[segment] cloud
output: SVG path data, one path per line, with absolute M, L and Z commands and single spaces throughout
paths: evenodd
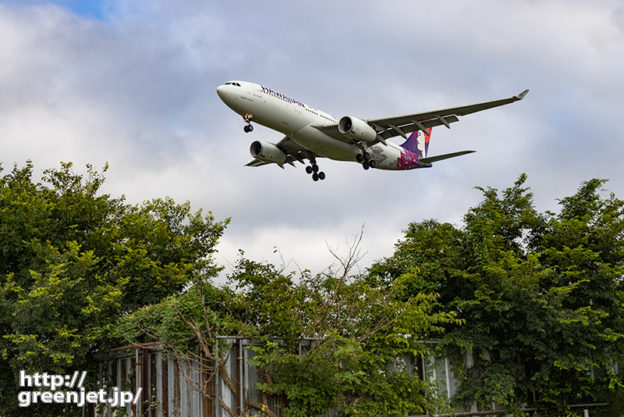
M 90 15 L 76 8 L 76 2 L 6 2 L 0 6 L 0 134 L 4 166 L 31 158 L 40 169 L 57 166 L 60 160 L 99 165 L 110 162 L 106 191 L 135 202 L 167 195 L 179 201 L 190 200 L 194 208 L 213 211 L 217 218 L 233 217 L 221 244 L 220 262 L 235 260 L 238 247 L 257 259 L 276 260 L 272 247 L 278 247 L 286 260 L 320 271 L 332 262 L 324 244 L 342 244 L 365 224 L 366 264 L 389 254 L 409 222 L 432 218 L 459 223 L 465 211 L 481 199 L 474 185 L 509 187 L 521 172 L 527 172 L 539 210 L 556 209 L 554 198 L 572 194 L 582 181 L 594 177 L 611 179 L 607 187 L 622 196 L 624 191 L 618 160 L 624 151 L 624 128 L 619 122 L 623 106 L 624 40 L 621 5 L 615 0 L 597 4 L 583 0 L 516 1 L 380 2 L 317 1 L 303 7 L 293 2 L 254 3 L 144 0 L 96 2 L 101 13 Z M 281 134 L 259 126 L 249 135 L 242 132 L 243 121 L 219 101 L 214 88 L 230 78 L 257 81 L 339 117 L 343 115 L 371 118 L 429 110 L 510 96 L 530 87 L 532 92 L 522 102 L 462 118 L 452 129 L 434 128 L 430 151 L 432 155 L 473 148 L 477 153 L 436 164 L 433 169 L 407 172 L 363 171 L 359 165 L 321 160 L 328 180 L 314 184 L 302 168 L 246 167 L 251 139 L 279 141 Z

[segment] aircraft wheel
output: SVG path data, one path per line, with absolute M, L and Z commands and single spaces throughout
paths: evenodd
M 364 160 L 364 158 L 362 154 L 357 154 L 356 156 L 356 160 L 358 163 L 362 163 Z
M 318 181 L 320 177 L 319 176 L 316 172 L 312 175 L 312 179 L 315 181 Z
M 363 165 L 363 169 L 366 170 L 367 170 L 371 167 L 370 166 L 368 161 L 364 161 L 362 165 Z
M 370 168 L 376 168 L 376 162 L 375 160 L 371 160 L 367 163 L 369 163 Z
M 312 166 L 312 170 L 316 173 L 318 172 L 319 168 L 317 164 L 313 164 Z
M 310 166 L 306 166 L 306 168 L 305 169 L 307 174 L 311 174 L 313 171 L 312 167 Z
M 319 171 L 318 176 L 320 180 L 324 180 L 326 177 L 326 176 L 324 172 L 320 172 Z
M 244 130 L 247 134 L 248 133 L 252 131 L 253 131 L 253 126 L 251 125 L 246 125 L 245 127 L 244 125 Z
M 370 154 L 368 152 L 364 151 L 363 155 L 364 161 L 368 161 L 370 158 Z

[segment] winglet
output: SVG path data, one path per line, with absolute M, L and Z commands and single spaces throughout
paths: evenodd
M 525 90 L 516 96 L 514 97 L 517 98 L 518 100 L 522 100 L 529 92 L 529 89 L 527 89 Z

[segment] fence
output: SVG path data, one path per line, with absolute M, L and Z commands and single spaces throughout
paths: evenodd
M 99 365 L 99 384 L 108 388 L 117 387 L 122 391 L 137 392 L 138 388 L 142 389 L 138 405 L 127 404 L 124 410 L 102 405 L 88 414 L 94 417 L 115 417 L 119 416 L 154 417 L 226 417 L 258 415 L 263 408 L 268 415 L 280 416 L 284 405 L 275 397 L 268 396 L 257 389 L 257 383 L 263 380 L 262 370 L 255 367 L 252 362 L 254 352 L 248 339 L 233 337 L 218 337 L 215 351 L 221 351 L 223 362 L 221 367 L 210 364 L 195 365 L 165 356 L 159 343 L 141 344 L 109 350 L 96 355 Z M 411 373 L 436 384 L 438 395 L 450 402 L 460 384 L 448 358 L 430 356 L 414 360 L 398 359 L 392 366 Z M 466 409 L 456 408 L 454 415 L 501 415 L 502 411 L 481 411 L 474 405 Z M 300 353 L 304 353 L 316 339 L 304 339 L 299 347 Z M 466 354 L 463 365 L 468 368 L 472 366 L 472 355 Z M 492 404 L 491 410 L 497 410 L 496 404 Z M 330 411 L 325 417 L 332 417 Z M 592 406 L 604 406 L 604 404 L 596 404 Z
M 93 412 L 97 417 L 111 417 L 119 415 L 155 417 L 186 416 L 200 416 L 211 417 L 209 400 L 194 388 L 192 382 L 199 384 L 202 377 L 199 372 L 193 370 L 191 365 L 165 357 L 160 349 L 161 345 L 156 343 L 117 348 L 95 356 L 100 361 L 98 378 L 100 386 L 109 388 L 118 387 L 122 391 L 128 391 L 137 392 L 141 387 L 141 394 L 138 404 L 129 404 L 123 409 L 101 406 Z
M 250 363 L 254 354 L 248 340 L 234 337 L 220 337 L 218 341 L 225 352 L 223 367 L 203 366 L 201 370 L 199 365 L 166 357 L 161 350 L 161 344 L 157 343 L 141 344 L 119 348 L 96 354 L 99 365 L 98 381 L 100 386 L 110 388 L 117 387 L 122 391 L 136 392 L 141 387 L 141 395 L 137 404 L 127 404 L 124 409 L 113 408 L 105 404 L 89 413 L 98 417 L 112 417 L 120 415 L 148 417 L 185 417 L 189 416 L 216 417 L 226 417 L 258 414 L 263 407 L 270 413 L 279 414 L 282 406 L 276 398 L 264 395 L 256 387 L 261 371 Z M 210 368 L 216 377 L 211 379 Z
M 254 352 L 248 339 L 233 337 L 218 337 L 216 350 L 224 353 L 223 367 L 200 367 L 164 355 L 159 343 L 140 344 L 109 350 L 96 355 L 99 365 L 99 384 L 108 388 L 117 387 L 123 391 L 137 392 L 138 387 L 142 389 L 138 405 L 128 405 L 122 410 L 103 405 L 90 414 L 99 417 L 112 417 L 120 415 L 147 417 L 185 417 L 190 416 L 213 417 L 228 417 L 246 415 L 258 415 L 263 408 L 270 414 L 280 415 L 284 405 L 275 397 L 264 395 L 257 387 L 257 383 L 263 380 L 262 370 L 255 367 L 252 363 Z M 393 366 L 438 383 L 439 390 L 438 394 L 450 399 L 454 393 L 457 383 L 447 358 L 427 357 L 415 361 L 407 359 L 397 360 Z M 299 351 L 303 354 L 317 339 L 308 338 L 300 342 Z M 330 411 L 326 417 L 332 417 Z

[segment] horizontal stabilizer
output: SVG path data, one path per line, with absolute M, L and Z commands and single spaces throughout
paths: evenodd
M 429 163 L 436 162 L 442 160 L 460 156 L 471 153 L 476 152 L 472 150 L 466 150 L 468 151 L 463 151 L 446 154 L 444 154 L 436 156 L 424 158 L 419 159 L 419 162 L 425 163 Z

